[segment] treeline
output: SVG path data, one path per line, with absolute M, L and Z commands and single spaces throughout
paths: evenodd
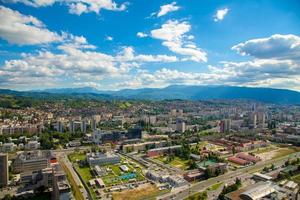
M 50 133 L 48 132 L 40 134 L 40 138 L 41 148 L 46 150 L 47 149 L 54 149 L 58 147 L 56 146 L 62 145 L 62 146 L 66 145 L 69 141 L 76 139 L 79 139 L 83 137 L 84 133 L 79 132 L 75 133 L 66 133 L 52 132 Z
M 18 108 L 32 107 L 39 102 L 34 99 L 29 97 L 23 97 L 7 95 L 0 95 L 0 107 L 5 108 L 17 109 Z

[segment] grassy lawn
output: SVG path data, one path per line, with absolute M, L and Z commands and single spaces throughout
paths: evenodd
M 300 184 L 300 174 L 297 175 L 292 177 L 292 180 L 297 183 Z
M 127 172 L 122 172 L 120 168 L 120 166 L 121 164 L 112 165 L 110 165 L 104 166 L 109 168 L 113 171 L 111 172 L 110 172 L 106 175 L 102 177 L 101 177 L 106 185 L 107 186 L 111 186 L 117 184 L 125 183 L 131 180 L 123 179 L 122 179 L 118 176 L 120 176 L 131 173 L 136 173 L 136 177 L 135 179 L 139 181 L 144 180 L 144 176 L 142 174 L 142 169 L 140 168 L 137 169 L 131 166 L 130 164 L 126 163 L 127 164 L 123 163 L 122 164 L 125 165 L 129 168 L 129 171 Z
M 93 175 L 91 170 L 90 167 L 80 167 L 76 166 L 76 168 L 80 174 L 81 176 L 84 180 L 84 181 L 88 183 L 89 180 L 92 179 L 93 179 Z
M 192 195 L 185 199 L 185 200 L 189 200 L 202 199 L 207 199 L 207 193 L 205 192 L 200 192 L 196 193 Z
M 76 160 L 85 160 L 86 159 L 86 155 L 83 153 L 73 153 L 69 155 L 69 158 L 71 162 L 76 162 Z
M 176 158 L 170 162 L 171 165 L 179 168 L 183 170 L 187 170 L 189 167 L 188 162 L 190 161 L 188 160 L 184 160 L 178 157 L 174 157 Z
M 249 151 L 255 154 L 259 154 L 268 152 L 278 149 L 276 146 L 272 145 L 269 146 L 264 148 L 259 148 L 252 151 Z
M 300 151 L 300 148 L 298 147 L 286 147 L 288 148 L 283 148 L 279 149 L 276 153 L 276 157 L 275 155 L 274 158 L 282 157 L 290 154 L 295 153 L 299 151 Z
M 120 164 L 114 164 L 115 165 L 110 164 L 101 167 L 109 168 L 112 170 L 106 175 L 101 177 L 107 187 L 120 184 L 125 183 L 130 181 L 130 179 L 121 179 L 120 176 L 131 173 L 136 173 L 136 175 L 135 179 L 139 181 L 143 180 L 145 179 L 142 173 L 142 169 L 141 167 L 135 168 L 134 165 L 133 165 L 129 163 L 125 163 L 123 157 L 122 160 Z M 77 170 L 84 181 L 88 186 L 92 194 L 94 199 L 97 199 L 96 194 L 93 189 L 89 184 L 89 180 L 90 180 L 96 177 L 94 177 L 92 169 L 88 166 L 80 167 L 79 166 L 75 164 Z M 76 163 L 76 160 L 85 160 L 87 156 L 83 153 L 77 153 L 77 152 L 69 155 L 69 160 L 70 158 L 71 162 Z M 129 170 L 128 172 L 122 172 L 119 165 L 123 165 L 121 164 L 128 166 Z
M 221 182 L 217 183 L 209 187 L 208 190 L 214 191 L 215 190 L 219 189 L 219 188 L 223 183 L 224 182 Z
M 61 165 L 66 174 L 68 180 L 71 186 L 72 192 L 76 200 L 78 199 L 79 200 L 84 200 L 84 198 L 80 190 L 78 185 L 76 183 L 71 173 L 68 169 L 66 165 L 63 163 L 65 162 L 61 162 Z
M 180 158 L 180 157 L 175 156 L 175 158 L 170 162 L 166 164 L 168 164 L 181 169 L 183 170 L 187 170 L 189 167 L 188 163 L 189 161 L 190 160 L 185 160 Z M 167 158 L 167 156 L 162 156 L 160 157 L 154 158 L 161 162 L 165 163 L 165 162 Z
M 91 193 L 93 197 L 93 199 L 97 199 L 96 194 L 92 187 L 89 184 L 89 180 L 93 179 L 94 178 L 91 170 L 89 167 L 82 167 L 76 166 L 76 168 L 80 175 L 83 179 L 84 181 L 88 186 L 89 190 Z

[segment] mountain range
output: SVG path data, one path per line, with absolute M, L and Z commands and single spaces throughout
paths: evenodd
M 91 87 L 75 88 L 59 88 L 40 90 L 27 91 L 25 92 L 9 90 L 0 90 L 0 94 L 9 94 L 29 96 L 33 97 L 36 96 L 42 97 L 44 95 L 56 95 L 60 96 L 64 95 L 79 96 L 84 98 L 85 96 L 90 97 L 110 99 L 147 99 L 152 100 L 175 99 L 200 100 L 221 99 L 243 99 L 252 100 L 269 103 L 290 104 L 300 104 L 300 92 L 284 89 L 262 88 L 227 86 L 197 86 L 175 85 L 174 85 L 163 88 L 153 88 L 131 89 L 125 89 L 117 91 L 102 91 Z

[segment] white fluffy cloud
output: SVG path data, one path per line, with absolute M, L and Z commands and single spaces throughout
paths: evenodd
M 214 20 L 215 22 L 220 21 L 222 21 L 228 13 L 229 11 L 229 9 L 227 8 L 223 8 L 225 9 L 221 9 L 217 10 L 216 14 L 214 16 Z
M 22 3 L 29 6 L 36 7 L 40 7 L 49 6 L 55 3 L 58 0 L 2 0 L 3 2 L 8 3 Z
M 157 17 L 160 17 L 165 15 L 171 12 L 172 12 L 176 11 L 180 9 L 180 7 L 176 5 L 176 2 L 172 2 L 172 3 L 160 6 L 160 9 L 158 13 L 157 12 Z
M 248 55 L 252 56 L 256 58 L 263 59 L 273 58 L 274 59 L 300 59 L 300 37 L 291 34 L 287 35 L 284 35 L 276 34 L 266 38 L 261 38 L 257 39 L 249 40 L 243 43 L 241 43 L 232 47 L 233 50 L 235 50 L 242 55 Z
M 63 40 L 57 33 L 49 31 L 50 30 L 46 29 L 44 24 L 36 18 L 32 16 L 22 14 L 9 8 L 3 7 L 5 6 L 0 6 L 0 37 L 5 40 L 11 43 L 22 45 L 44 44 Z
M 149 36 L 147 34 L 142 32 L 138 32 L 137 35 L 137 37 L 142 38 Z
M 140 62 L 165 62 L 163 63 L 170 62 L 175 62 L 179 60 L 174 56 L 162 55 L 146 55 L 142 54 L 138 55 L 135 55 L 134 49 L 131 47 L 125 47 L 121 53 L 116 57 L 117 60 L 121 62 L 133 62 L 131 61 Z
M 96 47 L 88 43 L 86 39 L 82 36 L 74 36 L 69 33 L 63 43 L 57 46 L 57 51 L 54 53 L 48 50 L 39 51 L 38 54 L 22 54 L 22 59 L 17 59 L 5 61 L 4 65 L 0 69 L 0 86 L 12 86 L 16 88 L 25 87 L 43 87 L 37 84 L 38 81 L 42 82 L 47 81 L 52 87 L 55 83 L 65 84 L 62 82 L 80 83 L 82 84 L 89 83 L 90 86 L 93 81 L 97 85 L 99 85 L 99 81 L 105 79 L 112 79 L 120 77 L 126 77 L 132 69 L 139 68 L 142 63 L 157 62 L 163 63 L 176 62 L 177 58 L 175 56 L 159 55 L 153 55 L 135 54 L 133 47 L 125 47 L 121 52 L 114 56 L 96 51 Z
M 106 35 L 105 40 L 110 41 L 112 41 L 114 38 L 111 36 L 107 36 Z
M 300 72 L 299 64 L 289 61 L 265 60 L 254 60 L 256 61 L 238 62 L 225 62 L 219 67 L 214 67 L 210 66 L 210 72 L 214 74 L 219 77 L 218 80 L 222 80 L 223 84 L 244 86 L 265 87 L 287 88 L 291 89 L 300 90 L 300 84 L 296 80 L 300 79 Z
M 115 11 L 122 11 L 126 10 L 127 6 L 128 3 L 124 3 L 120 5 L 119 5 L 115 2 L 111 0 L 64 0 L 67 4 L 69 7 L 69 12 L 73 14 L 81 15 L 83 13 L 94 12 L 98 14 L 99 14 L 102 9 L 106 10 Z
M 127 9 L 128 2 L 119 5 L 115 2 L 112 0 L 1 0 L 7 3 L 23 3 L 26 5 L 36 7 L 48 6 L 52 5 L 56 2 L 67 5 L 69 8 L 69 12 L 72 14 L 80 15 L 84 13 L 94 12 L 95 13 L 99 14 L 101 10 L 119 11 L 123 11 Z
M 269 37 L 250 40 L 232 47 L 232 49 L 237 51 L 240 55 L 249 55 L 255 58 L 253 60 L 241 62 L 222 62 L 220 67 L 214 67 L 210 66 L 210 72 L 217 74 L 222 74 L 226 77 L 225 82 L 230 84 L 239 85 L 261 86 L 287 88 L 300 90 L 300 83 L 295 80 L 300 80 L 300 38 L 295 35 L 281 35 L 277 34 Z
M 142 70 L 137 74 L 129 78 L 123 82 L 114 86 L 117 88 L 123 88 L 162 87 L 174 84 L 188 84 L 192 85 L 209 84 L 235 85 L 240 86 L 266 87 L 285 88 L 300 90 L 300 69 L 299 50 L 299 37 L 294 35 L 273 35 L 268 38 L 264 38 L 252 40 L 234 46 L 233 49 L 238 51 L 240 53 L 254 56 L 255 58 L 252 60 L 240 62 L 225 61 L 221 62 L 219 66 L 208 66 L 208 71 L 200 73 L 194 72 L 185 72 L 163 68 L 153 72 Z M 169 38 L 173 36 L 166 33 L 161 38 Z
M 163 42 L 162 44 L 168 48 L 171 51 L 178 54 L 185 56 L 182 60 L 191 60 L 197 62 L 207 62 L 207 56 L 206 52 L 205 52 L 199 48 L 192 42 L 189 40 L 193 39 L 193 36 L 189 35 L 185 35 L 191 30 L 191 25 L 187 22 L 186 21 L 180 22 L 176 20 L 175 21 L 171 20 L 169 20 L 158 29 L 152 30 L 151 33 L 151 37 L 162 40 Z

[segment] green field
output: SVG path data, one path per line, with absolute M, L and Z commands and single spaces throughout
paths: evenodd
M 94 177 L 90 168 L 88 167 L 80 167 L 76 165 L 75 167 L 82 178 L 87 185 L 93 197 L 93 199 L 96 199 L 96 195 L 97 196 L 95 192 L 91 186 L 89 184 L 89 180 L 93 179 Z
M 185 160 L 179 157 L 175 156 L 174 159 L 169 162 L 166 162 L 167 158 L 167 156 L 163 156 L 155 158 L 157 160 L 161 162 L 166 163 L 173 166 L 183 170 L 187 170 L 189 167 L 188 163 L 189 161 L 190 160 Z
M 292 177 L 292 180 L 298 184 L 300 184 L 300 174 L 297 175 Z
M 111 164 L 103 166 L 104 167 L 109 168 L 112 170 L 106 175 L 101 177 L 107 187 L 128 182 L 131 180 L 123 179 L 123 180 L 119 177 L 121 176 L 128 173 L 136 173 L 136 180 L 141 181 L 139 180 L 144 180 L 144 176 L 142 174 L 142 170 L 140 166 L 136 168 L 131 164 L 127 162 L 128 163 L 123 162 L 126 160 L 123 157 L 122 160 L 120 164 L 111 165 Z M 75 166 L 78 171 L 80 175 L 87 184 L 90 187 L 88 183 L 91 179 L 95 178 L 91 169 L 91 168 L 87 166 L 83 167 Z M 83 153 L 73 153 L 69 155 L 69 159 L 74 163 L 78 160 L 85 160 L 87 156 Z M 122 164 L 126 165 L 129 169 L 129 171 L 125 173 L 120 170 L 120 165 Z M 92 190 L 92 188 L 89 189 Z
M 85 160 L 86 159 L 86 155 L 83 153 L 71 153 L 73 154 L 69 154 L 69 156 L 68 156 L 71 162 L 76 162 L 76 160 Z
M 208 190 L 214 191 L 215 190 L 219 189 L 220 187 L 223 183 L 224 182 L 221 182 L 217 183 L 209 187 Z
M 270 145 L 270 146 L 262 148 L 260 148 L 250 151 L 251 152 L 255 154 L 259 154 L 269 152 L 277 149 L 279 148 L 273 145 Z
M 285 156 L 291 154 L 295 153 L 299 151 L 300 151 L 300 148 L 298 147 L 294 147 L 294 146 L 292 147 L 282 148 L 277 151 L 275 157 L 274 155 L 274 159 L 276 158 Z
M 136 173 L 136 178 L 134 178 L 138 181 L 144 180 L 144 176 L 142 174 L 142 169 L 140 168 L 134 168 L 131 164 L 127 163 L 125 163 L 122 161 L 121 160 L 121 164 L 112 165 L 110 165 L 104 166 L 109 168 L 113 171 L 110 172 L 106 175 L 101 177 L 104 182 L 106 186 L 110 186 L 123 183 L 129 182 L 130 180 L 125 179 L 121 179 L 120 176 L 131 173 Z M 129 171 L 127 172 L 122 172 L 120 168 L 120 165 L 122 165 L 122 164 L 125 165 L 129 168 Z
M 76 184 L 76 183 L 72 175 L 71 174 L 71 173 L 67 167 L 64 162 L 61 162 L 61 165 L 63 169 L 66 174 L 68 180 L 71 186 L 72 192 L 75 198 L 76 199 L 81 200 L 85 199 L 84 198 L 81 192 L 79 187 L 81 187 Z

